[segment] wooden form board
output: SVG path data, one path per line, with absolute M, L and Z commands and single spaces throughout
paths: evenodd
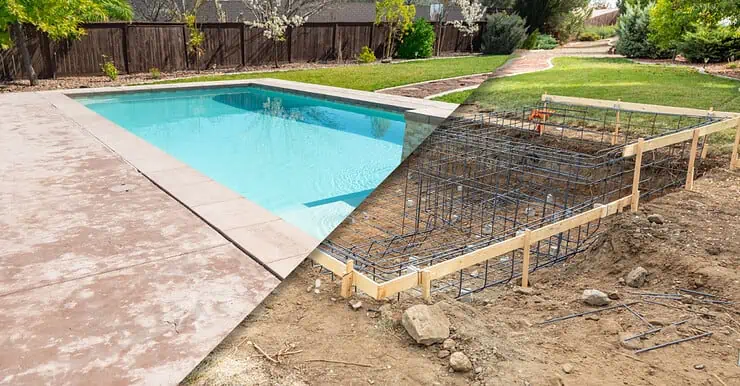
M 715 111 L 710 108 L 706 110 L 646 104 L 606 100 L 562 96 L 543 94 L 541 98 L 542 102 L 559 103 L 568 104 L 581 106 L 607 108 L 615 109 L 625 111 L 682 115 L 700 117 L 706 117 L 710 116 L 720 118 L 731 118 L 740 117 L 740 113 L 731 112 Z
M 708 125 L 700 127 L 695 129 L 682 131 L 645 141 L 643 149 L 644 152 L 691 140 L 694 135 L 694 131 L 698 131 L 698 136 L 701 137 L 735 127 L 740 123 L 740 117 L 718 122 Z M 636 154 L 637 143 L 625 146 L 622 156 L 627 158 Z

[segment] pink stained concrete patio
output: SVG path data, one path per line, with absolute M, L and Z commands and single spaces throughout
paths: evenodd
M 0 214 L 0 348 L 0 384 L 175 384 L 187 375 L 255 306 L 280 283 L 278 279 L 129 165 L 35 92 L 0 95 Z

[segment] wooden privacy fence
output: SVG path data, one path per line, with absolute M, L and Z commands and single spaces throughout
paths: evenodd
M 546 103 L 559 103 L 590 107 L 607 108 L 664 114 L 678 114 L 694 116 L 704 116 L 711 115 L 725 119 L 714 123 L 646 140 L 640 137 L 635 143 L 626 145 L 621 157 L 633 157 L 635 166 L 631 194 L 603 205 L 598 205 L 591 209 L 545 226 L 531 230 L 527 229 L 513 237 L 466 254 L 399 277 L 380 284 L 360 272 L 354 270 L 354 262 L 350 260 L 345 263 L 318 249 L 314 250 L 309 257 L 316 263 L 327 269 L 341 278 L 341 296 L 349 298 L 353 286 L 374 299 L 383 299 L 414 288 L 420 288 L 423 299 L 431 298 L 432 281 L 509 253 L 521 251 L 522 260 L 521 269 L 522 286 L 527 288 L 529 274 L 532 269 L 530 261 L 531 247 L 540 241 L 621 212 L 628 207 L 637 212 L 639 205 L 643 153 L 663 148 L 691 140 L 688 168 L 686 178 L 686 189 L 692 190 L 695 172 L 694 168 L 698 148 L 699 138 L 730 129 L 735 128 L 735 138 L 730 161 L 730 169 L 740 168 L 740 114 L 736 113 L 670 107 L 664 106 L 556 96 L 552 95 L 542 95 L 542 101 Z
M 187 28 L 182 23 L 97 23 L 85 25 L 86 34 L 79 39 L 54 42 L 39 31 L 27 29 L 27 40 L 35 70 L 42 77 L 100 74 L 100 66 L 104 55 L 111 59 L 122 72 L 129 73 L 148 72 L 152 67 L 164 71 L 173 71 L 193 69 L 228 68 L 269 64 L 273 62 L 273 42 L 264 37 L 262 30 L 250 27 L 242 23 L 203 23 L 198 26 L 205 33 L 204 52 L 197 62 L 187 51 Z M 382 56 L 388 27 L 371 23 L 308 23 L 298 28 L 288 30 L 286 41 L 278 43 L 279 62 L 312 62 L 355 58 L 364 45 L 373 49 L 378 57 Z M 445 25 L 441 47 L 441 53 L 470 52 L 469 38 L 450 25 Z M 15 49 L 0 52 L 0 76 L 6 78 L 23 78 L 20 53 Z M 476 51 L 480 46 L 480 33 L 473 39 Z M 481 32 L 486 26 L 481 22 Z

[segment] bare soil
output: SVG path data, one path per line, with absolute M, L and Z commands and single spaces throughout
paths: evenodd
M 315 384 L 365 385 L 370 384 L 517 385 L 740 385 L 740 313 L 736 304 L 709 304 L 696 297 L 691 305 L 676 300 L 641 297 L 630 292 L 676 293 L 680 287 L 710 293 L 735 302 L 740 301 L 740 238 L 737 230 L 740 217 L 740 173 L 717 168 L 696 181 L 695 192 L 679 191 L 642 205 L 640 214 L 626 213 L 616 216 L 592 249 L 560 265 L 532 273 L 534 295 L 516 294 L 509 285 L 490 288 L 458 301 L 439 293 L 432 299 L 443 307 L 453 326 L 452 336 L 458 349 L 471 358 L 477 371 L 464 374 L 450 372 L 448 360 L 438 358 L 439 345 L 428 347 L 416 345 L 399 324 L 403 310 L 422 300 L 410 295 L 379 302 L 357 294 L 364 307 L 354 312 L 339 295 L 338 282 L 306 262 L 292 275 L 183 381 L 187 384 L 306 385 Z M 639 348 L 711 331 L 712 336 L 638 354 L 620 344 L 620 334 L 635 334 L 651 328 L 624 308 L 599 313 L 593 318 L 580 317 L 544 325 L 540 321 L 593 309 L 580 302 L 581 291 L 589 288 L 618 293 L 621 299 L 611 303 L 641 301 L 631 307 L 655 327 L 686 320 L 682 325 L 668 327 L 644 340 L 635 340 Z M 648 283 L 638 290 L 620 284 L 620 279 L 638 265 L 649 270 Z M 650 224 L 645 215 L 658 212 L 666 219 L 664 225 Z M 322 280 L 318 293 L 313 292 L 316 278 Z M 656 300 L 666 305 L 651 304 L 645 300 Z

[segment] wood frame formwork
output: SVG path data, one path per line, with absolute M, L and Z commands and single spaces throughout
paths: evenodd
M 644 180 L 641 175 L 644 171 L 643 158 L 645 154 L 680 144 L 688 145 L 688 165 L 686 169 L 685 188 L 692 190 L 697 159 L 706 149 L 706 139 L 709 135 L 734 128 L 735 136 L 729 168 L 740 168 L 738 152 L 740 145 L 740 114 L 720 111 L 690 109 L 653 105 L 547 95 L 542 95 L 545 110 L 555 104 L 592 107 L 615 111 L 617 120 L 614 130 L 618 132 L 620 127 L 619 112 L 638 112 L 712 118 L 708 123 L 649 138 L 640 137 L 621 146 L 621 159 L 631 159 L 634 166 L 632 170 L 630 193 L 604 204 L 594 203 L 592 208 L 533 229 L 523 228 L 512 236 L 447 260 L 433 264 L 382 282 L 373 279 L 372 275 L 355 269 L 355 260 L 349 259 L 343 260 L 331 255 L 328 248 L 317 248 L 310 255 L 311 260 L 341 278 L 341 296 L 350 297 L 354 288 L 375 299 L 387 298 L 409 290 L 418 290 L 423 298 L 427 299 L 431 297 L 434 282 L 459 272 L 462 278 L 462 271 L 508 254 L 520 256 L 521 262 L 517 276 L 521 278 L 521 285 L 527 288 L 529 275 L 538 267 L 530 262 L 530 256 L 533 251 L 537 253 L 536 245 L 555 236 L 586 226 L 621 212 L 626 208 L 638 211 L 641 193 L 640 187 Z M 537 129 L 541 135 L 546 129 L 541 129 L 538 121 Z M 703 138 L 702 152 L 699 149 L 699 141 Z

